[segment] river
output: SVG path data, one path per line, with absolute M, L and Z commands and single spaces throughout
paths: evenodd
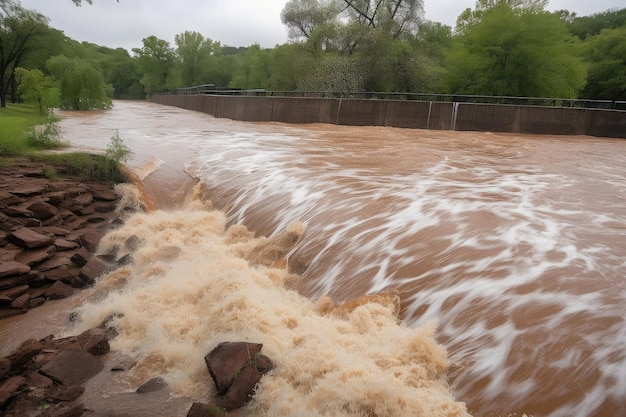
M 196 386 L 207 378 L 203 363 L 191 365 L 189 358 L 205 355 L 210 344 L 235 337 L 256 339 L 289 373 L 264 378 L 259 388 L 259 403 L 249 410 L 254 415 L 433 415 L 432 410 L 448 409 L 448 415 L 464 415 L 463 402 L 474 416 L 626 416 L 626 141 L 601 138 L 416 130 L 394 128 L 235 122 L 153 103 L 117 101 L 112 110 L 86 113 L 61 112 L 63 137 L 79 149 L 104 149 L 116 133 L 135 154 L 130 163 L 156 210 L 131 220 L 104 243 L 118 251 L 131 236 L 140 238 L 143 252 L 134 254 L 135 264 L 103 282 L 82 310 L 86 327 L 120 310 L 120 337 L 113 347 L 138 356 L 143 373 L 130 383 L 161 372 L 177 392 L 198 400 L 209 392 Z M 287 230 L 297 235 L 298 242 L 285 256 L 289 274 L 279 268 L 251 268 L 243 259 L 264 237 L 279 236 Z M 319 313 L 330 305 L 373 294 L 398 294 L 400 324 L 394 319 L 393 306 L 370 303 L 340 318 Z

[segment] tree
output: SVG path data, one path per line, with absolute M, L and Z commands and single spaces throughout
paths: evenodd
M 569 23 L 568 27 L 571 33 L 583 40 L 598 34 L 604 29 L 614 29 L 622 27 L 626 25 L 626 8 L 621 9 L 610 9 L 602 13 L 598 13 L 590 16 L 577 17 L 570 22 Z
M 473 10 L 469 8 L 465 9 L 459 16 L 457 19 L 456 32 L 462 32 L 467 29 L 467 28 L 480 22 L 485 15 L 491 10 L 500 6 L 506 6 L 512 9 L 523 9 L 530 12 L 537 13 L 544 11 L 550 0 L 477 0 L 475 4 L 475 9 Z
M 309 38 L 317 27 L 326 24 L 335 20 L 340 12 L 339 3 L 335 0 L 289 0 L 286 4 L 281 13 L 281 20 L 288 28 L 290 38 L 295 39 Z
M 41 115 L 45 114 L 46 110 L 54 107 L 60 105 L 59 96 L 59 90 L 55 88 L 53 80 L 38 69 L 28 70 L 24 68 L 17 68 L 16 73 L 19 83 L 18 92 L 26 103 L 37 103 Z
M 95 68 L 86 61 L 78 58 L 70 58 L 60 55 L 49 59 L 47 63 L 47 68 L 53 75 L 60 85 L 60 91 L 61 107 L 74 110 L 88 110 L 109 108 L 111 104 L 110 94 L 100 74 Z
M 230 84 L 231 87 L 247 89 L 263 89 L 269 87 L 269 81 L 272 76 L 271 56 L 269 51 L 261 48 L 257 43 L 248 48 L 242 53 L 237 55 L 237 62 Z
M 423 12 L 423 4 L 422 0 L 343 0 L 347 15 L 354 21 L 358 22 L 360 25 L 372 28 L 377 28 L 396 38 L 406 34 L 413 34 L 417 33 Z
M 456 94 L 550 97 L 575 98 L 585 84 L 586 68 L 579 55 L 577 41 L 569 33 L 564 23 L 556 15 L 523 8 L 515 9 L 502 2 L 484 14 L 479 22 L 467 26 L 464 31 L 456 35 L 447 62 L 448 73 L 447 80 L 448 92 Z
M 175 54 L 167 41 L 158 38 L 153 35 L 143 39 L 143 48 L 133 48 L 133 52 L 137 59 L 139 72 L 141 76 L 141 81 L 145 87 L 147 93 L 163 91 L 167 89 L 168 78 L 175 59 Z
M 97 55 L 92 58 L 95 65 L 98 69 L 106 84 L 110 84 L 113 88 L 113 97 L 117 99 L 124 98 L 132 98 L 134 99 L 145 98 L 143 87 L 139 81 L 140 77 L 138 73 L 137 64 L 136 60 L 131 57 L 126 49 L 122 48 L 113 49 L 104 47 L 98 47 Z
M 200 84 L 212 65 L 211 58 L 220 48 L 219 42 L 214 42 L 210 39 L 205 39 L 200 33 L 188 31 L 175 36 L 176 52 L 177 59 L 175 67 L 178 77 L 177 84 L 184 86 L 191 86 Z
M 587 83 L 581 95 L 583 98 L 597 99 L 626 100 L 626 26 L 616 29 L 604 29 L 599 34 L 587 39 L 584 43 L 584 56 L 589 63 L 589 71 Z
M 35 11 L 24 9 L 19 4 L 7 0 L 3 0 L 0 6 L 0 107 L 6 107 L 6 100 L 10 85 L 15 85 L 15 71 L 20 65 L 30 51 L 34 39 L 41 34 L 44 29 L 47 28 L 47 18 Z
M 367 78 L 367 70 L 363 61 L 353 56 L 342 55 L 335 53 L 327 53 L 316 59 L 310 58 L 309 64 L 306 72 L 302 74 L 298 83 L 298 89 L 302 91 L 323 92 L 341 94 L 348 94 L 364 91 Z

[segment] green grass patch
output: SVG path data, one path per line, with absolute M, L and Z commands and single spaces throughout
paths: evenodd
M 88 180 L 116 183 L 128 182 L 128 178 L 124 172 L 120 163 L 103 155 L 98 155 L 82 153 L 56 153 L 54 154 L 39 154 L 30 156 L 32 160 L 49 164 L 44 170 L 51 179 L 59 178 L 65 175 L 82 178 Z
M 32 147 L 26 142 L 27 130 L 37 125 L 42 125 L 46 123 L 47 117 L 40 115 L 37 107 L 32 105 L 20 104 L 7 104 L 7 108 L 0 108 L 0 156 L 11 156 L 22 155 L 32 150 Z
M 46 164 L 44 168 L 44 176 L 52 180 L 60 178 L 66 175 L 91 180 L 117 183 L 129 181 L 121 166 L 131 157 L 132 153 L 125 145 L 117 132 L 113 137 L 104 155 L 97 155 L 82 153 L 58 153 L 52 154 L 40 152 L 46 150 L 67 147 L 67 143 L 61 140 L 60 133 L 57 123 L 59 119 L 53 115 L 40 115 L 37 106 L 22 104 L 16 105 L 8 103 L 6 108 L 0 108 L 0 165 L 4 166 L 11 165 L 11 157 L 28 157 L 33 160 Z

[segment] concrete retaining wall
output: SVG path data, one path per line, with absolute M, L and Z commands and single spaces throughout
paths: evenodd
M 542 134 L 584 135 L 619 138 L 626 138 L 626 111 L 552 107 L 464 103 L 455 103 L 367 99 L 282 97 L 209 95 L 163 95 L 153 95 L 152 102 L 211 114 L 216 117 L 244 121 L 275 121 L 289 123 L 322 123 L 361 126 L 387 126 L 438 130 L 483 131 Z

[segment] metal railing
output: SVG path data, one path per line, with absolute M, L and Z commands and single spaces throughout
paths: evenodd
M 603 109 L 626 110 L 626 101 L 577 99 L 530 97 L 471 95 L 447 94 L 417 93 L 383 92 L 357 92 L 301 91 L 280 91 L 260 89 L 239 89 L 216 87 L 213 83 L 177 89 L 173 92 L 164 94 L 193 95 L 201 94 L 246 96 L 316 98 L 342 98 L 421 101 L 438 102 L 466 103 L 501 104 L 516 105 Z

